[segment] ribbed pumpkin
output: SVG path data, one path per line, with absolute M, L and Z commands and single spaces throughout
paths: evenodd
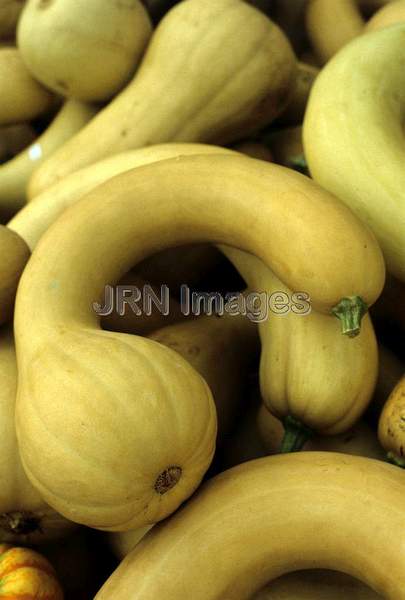
M 15 547 L 8 544 L 0 544 L 0 599 L 5 600 L 63 600 L 63 592 L 57 580 L 54 569 L 48 561 L 40 554 L 27 548 Z

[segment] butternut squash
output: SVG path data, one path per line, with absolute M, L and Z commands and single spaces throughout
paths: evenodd
M 164 142 L 202 142 L 229 143 L 245 137 L 251 132 L 272 121 L 282 110 L 288 101 L 296 72 L 296 59 L 287 39 L 280 29 L 262 13 L 240 0 L 218 0 L 212 3 L 205 0 L 185 0 L 172 9 L 157 27 L 137 74 L 124 90 L 85 127 L 37 170 L 32 179 L 28 193 L 33 196 L 72 172 L 118 152 Z
M 25 66 L 17 49 L 12 47 L 4 47 L 0 49 L 0 87 L 1 91 L 0 100 L 0 126 L 28 121 L 37 117 L 44 113 L 52 107 L 53 100 L 53 96 L 33 78 Z
M 405 451 L 405 376 L 403 376 L 392 391 L 382 411 L 379 422 L 379 438 L 382 445 L 388 453 L 388 457 L 396 464 L 403 467 L 405 466 L 405 458 L 404 460 Z
M 312 177 L 321 185 L 332 192 L 344 202 L 374 231 L 382 248 L 389 271 L 400 280 L 405 281 L 405 207 L 403 201 L 403 191 L 405 184 L 403 166 L 404 154 L 403 114 L 405 82 L 403 63 L 405 59 L 405 24 L 400 24 L 358 37 L 339 52 L 322 71 L 315 81 L 305 116 L 303 134 L 304 150 Z
M 0 333 L 0 377 L 1 381 L 0 392 L 0 477 L 1 481 L 0 494 L 0 543 L 6 542 L 28 544 L 39 544 L 66 533 L 72 525 L 49 508 L 29 482 L 26 477 L 20 461 L 14 423 L 14 412 L 17 387 L 17 366 L 13 338 L 11 329 L 1 328 Z
M 354 340 L 339 335 L 339 323 L 332 317 L 313 310 L 309 313 L 302 296 L 286 286 L 257 258 L 239 250 L 221 247 L 225 253 L 239 271 L 251 289 L 261 293 L 265 291 L 271 296 L 267 299 L 268 315 L 259 325 L 262 348 L 260 368 L 260 384 L 262 398 L 268 409 L 283 422 L 286 433 L 283 450 L 300 449 L 312 431 L 325 435 L 343 433 L 351 428 L 368 406 L 374 390 L 378 369 L 377 345 L 371 321 L 368 315 L 364 319 L 360 335 Z
M 96 109 L 89 105 L 75 100 L 65 101 L 65 103 L 45 131 L 34 141 L 25 148 L 16 156 L 0 167 L 0 220 L 4 221 L 9 219 L 26 203 L 26 190 L 29 179 L 34 170 L 61 145 L 85 125 L 96 113 Z
M 124 560 L 96 596 L 96 600 L 126 600 L 131 597 L 141 600 L 154 600 L 164 592 L 165 600 L 218 600 L 228 598 L 239 600 L 248 598 L 270 581 L 285 573 L 301 569 L 318 568 L 341 571 L 361 580 L 388 600 L 401 600 L 405 598 L 403 498 L 405 491 L 405 480 L 401 471 L 393 466 L 372 459 L 327 452 L 305 452 L 264 458 L 246 463 L 222 473 L 203 485 L 186 506 L 161 525 L 153 528 Z M 369 534 L 373 522 L 373 535 Z
M 44 599 L 49 600 L 63 600 L 63 592 L 59 583 L 52 565 L 39 553 L 27 548 L 14 547 L 8 544 L 0 544 L 0 599 L 7 600 L 15 599 L 34 600 Z
M 152 32 L 151 22 L 147 12 L 140 0 L 78 0 L 66 0 L 60 2 L 28 0 L 19 20 L 17 31 L 17 43 L 25 64 L 34 77 L 48 88 L 63 96 L 84 101 L 105 101 L 121 90 L 133 75 Z
M 204 241 L 235 245 L 259 256 L 294 289 L 307 290 L 314 306 L 330 314 L 345 298 L 360 297 L 370 305 L 382 290 L 385 264 L 374 238 L 347 208 L 305 176 L 282 167 L 243 156 L 204 155 L 172 158 L 125 172 L 101 185 L 62 215 L 38 244 L 20 281 L 15 311 L 15 325 L 19 375 L 16 420 L 22 463 L 29 479 L 51 506 L 70 520 L 105 530 L 136 529 L 168 516 L 194 491 L 211 461 L 216 433 L 215 408 L 206 382 L 176 352 L 148 339 L 100 330 L 93 303 L 100 302 L 105 284 L 116 281 L 142 258 L 166 247 Z M 356 401 L 345 418 L 328 408 L 325 429 L 343 427 L 360 408 Z M 359 313 L 350 309 L 341 316 L 347 333 L 359 332 Z M 360 344 L 361 340 L 346 340 L 355 347 Z M 340 338 L 336 320 L 333 336 Z M 369 319 L 365 318 L 365 332 L 369 332 Z
M 0 325 L 6 322 L 11 318 L 13 310 L 16 290 L 22 272 L 30 255 L 30 251 L 25 241 L 15 232 L 0 224 L 0 240 L 1 254 L 3 258 L 0 268 Z
M 365 27 L 364 32 L 374 31 L 401 22 L 405 22 L 405 0 L 397 0 L 388 4 L 375 13 L 371 19 L 367 23 Z
M 340 600 L 344 599 L 357 600 L 382 600 L 382 597 L 374 592 L 359 581 L 349 576 L 332 571 L 320 570 L 310 570 L 291 573 L 275 580 L 254 596 L 251 600 Z

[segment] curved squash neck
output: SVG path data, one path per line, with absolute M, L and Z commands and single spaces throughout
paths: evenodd
M 91 305 L 103 298 L 105 285 L 114 283 L 135 264 L 147 256 L 171 246 L 200 242 L 222 243 L 240 248 L 257 256 L 290 288 L 308 291 L 316 307 L 328 313 L 343 296 L 361 294 L 367 302 L 374 301 L 379 292 L 381 260 L 378 247 L 370 235 L 347 209 L 308 178 L 284 168 L 244 157 L 216 155 L 185 157 L 164 161 L 129 171 L 98 187 L 64 214 L 41 240 L 22 278 L 17 299 L 17 325 L 23 317 L 25 330 L 57 322 L 93 325 L 98 321 Z M 345 270 L 340 267 L 342 260 L 352 267 Z M 368 277 L 365 268 L 364 257 L 367 265 Z

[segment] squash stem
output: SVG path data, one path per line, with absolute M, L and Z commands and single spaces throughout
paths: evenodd
M 288 415 L 283 421 L 285 431 L 284 434 L 280 449 L 280 453 L 287 453 L 300 451 L 307 441 L 312 435 L 312 430 L 290 415 Z
M 341 321 L 342 334 L 346 335 L 351 338 L 356 336 L 360 333 L 361 325 L 361 320 L 368 310 L 367 304 L 359 296 L 345 297 L 332 309 L 332 313 Z
M 388 452 L 387 455 L 387 459 L 390 463 L 395 465 L 401 468 L 405 468 L 405 458 L 401 458 L 396 455 L 396 454 L 392 452 Z

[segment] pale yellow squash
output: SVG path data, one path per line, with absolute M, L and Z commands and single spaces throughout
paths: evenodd
M 31 120 L 43 114 L 52 107 L 53 99 L 52 94 L 48 91 L 32 77 L 23 62 L 19 52 L 16 48 L 10 47 L 0 48 L 0 87 L 1 91 L 0 100 L 0 126 L 5 125 L 19 123 Z
M 0 331 L 0 476 L 1 483 L 0 490 L 0 543 L 9 542 L 13 543 L 32 544 L 43 543 L 66 533 L 73 525 L 56 513 L 44 502 L 28 480 L 21 465 L 17 443 L 14 421 L 15 402 L 17 389 L 17 369 L 15 351 L 11 328 L 2 327 Z
M 65 0 L 61 1 L 43 0 L 28 0 L 18 22 L 17 35 L 18 48 L 27 67 L 34 77 L 48 88 L 66 97 L 86 101 L 105 101 L 121 90 L 134 73 L 152 33 L 152 27 L 147 11 L 140 0 Z
M 312 177 L 321 185 L 335 194 L 345 203 L 374 231 L 382 248 L 389 271 L 400 280 L 405 281 L 405 205 L 403 201 L 405 148 L 403 127 L 405 100 L 405 24 L 399 24 L 358 37 L 340 51 L 321 72 L 313 86 L 304 121 L 303 138 L 305 155 Z
M 34 196 L 68 174 L 108 156 L 127 150 L 165 142 L 203 142 L 224 143 L 238 140 L 271 121 L 280 113 L 288 101 L 296 77 L 296 60 L 288 40 L 279 28 L 261 12 L 240 0 L 185 0 L 173 8 L 164 18 L 155 31 L 139 69 L 127 87 L 84 128 L 38 169 L 31 182 L 29 195 Z
M 14 319 L 19 367 L 19 382 L 16 419 L 21 457 L 28 477 L 49 504 L 69 519 L 101 529 L 120 530 L 139 528 L 168 516 L 196 489 L 212 458 L 216 431 L 215 408 L 206 382 L 176 353 L 152 340 L 100 330 L 94 305 L 102 300 L 104 284 L 114 282 L 144 257 L 166 247 L 203 241 L 224 243 L 258 255 L 290 288 L 308 291 L 314 306 L 328 314 L 345 299 L 359 296 L 370 305 L 381 291 L 385 271 L 381 254 L 374 239 L 349 210 L 310 179 L 285 168 L 246 157 L 229 155 L 184 156 L 133 169 L 104 183 L 63 214 L 42 239 L 25 270 L 19 286 Z M 324 409 L 329 417 L 323 428 L 342 427 L 359 408 L 356 402 L 345 420 L 339 410 Z M 342 318 L 349 323 L 349 333 L 359 332 L 350 309 Z M 334 320 L 334 335 L 340 338 L 338 322 Z M 345 340 L 357 348 L 358 340 Z
M 368 406 L 374 390 L 378 369 L 378 357 L 376 340 L 369 314 L 364 318 L 361 333 L 353 340 L 339 334 L 339 324 L 334 317 L 319 313 L 297 297 L 296 292 L 304 291 L 305 287 L 289 289 L 256 257 L 238 250 L 221 247 L 242 275 L 249 287 L 263 296 L 263 304 L 267 309 L 259 328 L 262 345 L 260 372 L 260 384 L 262 398 L 269 410 L 283 421 L 287 434 L 298 435 L 292 432 L 303 425 L 311 430 L 327 435 L 341 433 L 351 428 Z
M 287 572 L 312 568 L 330 569 L 343 572 L 361 580 L 388 600 L 401 600 L 405 598 L 403 497 L 405 493 L 405 479 L 401 470 L 391 465 L 371 459 L 327 452 L 305 452 L 269 457 L 249 462 L 224 472 L 202 486 L 186 506 L 160 526 L 154 527 L 124 560 L 96 596 L 96 600 L 126 600 L 131 597 L 140 600 L 155 600 L 164 593 L 165 600 L 245 600 L 269 582 Z M 373 530 L 370 536 L 370 522 Z
M 0 220 L 8 219 L 18 211 L 26 202 L 26 190 L 29 179 L 34 170 L 60 146 L 86 124 L 96 114 L 96 108 L 82 102 L 72 100 L 66 101 L 50 124 L 42 134 L 19 153 L 5 164 L 0 165 Z

